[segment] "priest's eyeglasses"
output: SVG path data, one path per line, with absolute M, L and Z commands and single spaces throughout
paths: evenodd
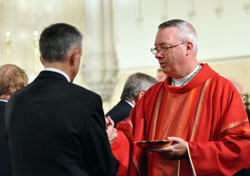
M 158 52 L 162 54 L 164 54 L 168 49 L 173 48 L 180 45 L 187 43 L 186 41 L 172 46 L 166 47 L 168 46 L 164 46 L 152 48 L 150 50 L 154 56 L 155 54 L 156 56 L 157 51 Z

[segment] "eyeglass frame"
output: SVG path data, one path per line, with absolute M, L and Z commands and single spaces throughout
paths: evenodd
M 164 47 L 160 47 L 150 48 L 151 53 L 154 55 L 156 55 L 156 52 L 158 52 L 162 54 L 164 53 L 162 51 L 166 52 L 168 49 L 173 48 L 180 45 L 188 43 L 186 42 L 188 41 L 183 41 L 185 42 L 182 42 L 178 44 L 172 46 L 166 47 L 168 46 Z

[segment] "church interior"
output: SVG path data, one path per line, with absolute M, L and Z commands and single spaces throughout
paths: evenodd
M 221 0 L 200 1 L 196 0 L 157 0 L 153 1 L 139 0 L 55 0 L 49 1 L 39 0 L 0 0 L 0 65 L 8 63 L 16 64 L 25 70 L 31 82 L 43 68 L 40 62 L 40 56 L 38 43 L 40 34 L 43 29 L 51 24 L 63 22 L 76 26 L 80 30 L 84 37 L 83 48 L 83 54 L 81 62 L 80 70 L 74 82 L 79 85 L 83 86 L 100 94 L 103 100 L 103 107 L 106 112 L 118 102 L 125 82 L 128 76 L 136 72 L 143 72 L 155 77 L 159 64 L 150 51 L 150 48 L 154 47 L 154 41 L 158 25 L 164 21 L 171 19 L 183 19 L 193 24 L 197 31 L 198 37 L 198 51 L 197 58 L 199 63 L 207 63 L 217 72 L 223 76 L 230 78 L 236 81 L 241 85 L 242 93 L 248 95 L 250 92 L 250 47 L 249 43 L 250 39 L 250 0 L 229 0 L 225 1 Z

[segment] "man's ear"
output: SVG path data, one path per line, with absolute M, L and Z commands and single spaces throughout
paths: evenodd
M 144 91 L 140 91 L 137 96 L 136 98 L 136 102 L 141 99 L 141 97 L 146 93 Z
M 40 55 L 40 60 L 43 66 L 45 63 L 42 57 Z
M 193 43 L 191 42 L 187 42 L 186 45 L 187 50 L 186 55 L 189 55 L 193 49 Z
M 78 60 L 81 56 L 81 49 L 77 47 L 78 48 L 73 49 L 72 53 L 71 51 L 70 60 L 70 65 L 72 65 L 72 66 L 77 64 Z

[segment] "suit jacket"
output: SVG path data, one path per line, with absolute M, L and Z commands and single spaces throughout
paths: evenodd
M 6 138 L 6 135 L 4 125 L 4 117 L 6 102 L 0 101 L 0 176 L 10 176 L 12 175 L 11 162 L 9 148 Z
M 132 108 L 126 101 L 122 100 L 118 103 L 118 104 L 113 107 L 106 115 L 106 116 L 110 116 L 114 122 L 116 127 L 117 123 L 123 120 L 128 117 L 132 109 Z
M 58 73 L 47 71 L 42 71 L 32 83 L 22 89 L 15 92 L 7 104 L 6 109 L 6 127 L 12 159 L 13 171 L 13 176 L 84 176 L 91 175 L 95 176 L 106 175 L 115 175 L 118 167 L 118 163 L 112 153 L 106 132 L 105 120 L 100 96 L 84 88 L 68 82 L 64 76 Z

